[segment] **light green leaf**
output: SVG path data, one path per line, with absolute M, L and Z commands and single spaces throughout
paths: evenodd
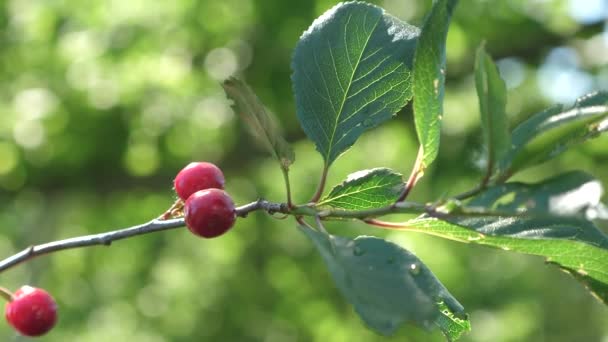
M 312 240 L 325 262 L 339 290 L 353 306 L 364 322 L 372 329 L 384 335 L 392 335 L 404 322 L 411 322 L 428 329 L 436 325 L 445 330 L 445 335 L 458 336 L 463 331 L 467 329 L 466 325 L 457 326 L 445 324 L 446 317 L 455 317 L 463 320 L 467 319 L 462 306 L 447 290 L 432 273 L 416 256 L 397 245 L 378 238 L 363 236 L 352 239 L 330 235 L 301 226 L 300 230 Z
M 483 139 L 488 152 L 488 171 L 493 174 L 497 161 L 502 159 L 508 151 L 510 147 L 510 137 L 506 112 L 506 86 L 490 56 L 486 52 L 482 44 L 477 50 L 475 66 L 475 80 L 480 109 Z
M 294 161 L 295 157 L 294 151 L 282 136 L 274 119 L 267 111 L 259 99 L 251 89 L 244 81 L 232 77 L 221 83 L 228 98 L 233 101 L 232 108 L 248 125 L 252 134 L 261 144 L 265 146 L 280 163 L 283 169 L 287 170 Z
M 580 143 L 597 136 L 608 128 L 608 92 L 598 92 L 584 96 L 577 100 L 572 108 L 564 110 L 562 106 L 556 106 L 534 115 L 516 127 L 512 134 L 512 145 L 510 151 L 500 163 L 502 177 L 499 178 L 505 179 L 514 173 L 524 168 L 538 164 L 554 157 L 573 145 Z
M 315 20 L 308 30 L 303 33 L 296 47 L 292 62 L 293 73 L 292 78 L 296 101 L 297 117 L 307 136 L 315 142 L 317 150 L 321 153 L 328 167 L 337 157 L 351 147 L 362 133 L 388 120 L 411 99 L 411 64 L 419 29 L 386 13 L 381 8 L 361 2 L 339 3 Z
M 603 205 L 600 201 L 604 191 L 601 183 L 592 176 L 581 171 L 571 171 L 537 183 L 531 184 L 512 182 L 490 187 L 468 202 L 464 209 L 478 208 L 480 212 L 487 210 L 505 215 L 523 214 L 535 216 L 576 216 L 587 219 L 601 218 L 603 214 Z
M 404 188 L 402 175 L 398 174 L 387 168 L 377 168 L 373 169 L 359 171 L 349 175 L 343 183 L 334 187 L 328 195 L 318 203 L 318 206 L 329 206 L 335 208 L 349 210 L 361 210 L 379 208 L 392 204 L 398 199 Z
M 599 299 L 608 305 L 608 239 L 591 222 L 579 219 L 565 218 L 553 218 L 543 219 L 539 218 L 525 219 L 515 217 L 445 217 L 441 219 L 428 217 L 411 220 L 404 223 L 408 231 L 416 231 L 461 242 L 479 244 L 505 250 L 546 257 L 547 262 L 552 263 L 571 274 L 580 281 Z
M 430 13 L 425 20 L 415 53 L 414 62 L 414 82 L 413 86 L 414 100 L 414 116 L 417 135 L 423 150 L 422 168 L 427 168 L 437 156 L 439 146 L 441 122 L 443 114 L 443 104 L 446 62 L 446 41 L 448 28 L 453 10 L 458 0 L 439 0 L 434 2 Z
M 450 310 L 442 301 L 439 305 L 439 310 L 441 311 L 441 315 L 437 319 L 435 323 L 439 326 L 441 330 L 449 341 L 454 341 L 458 339 L 465 333 L 471 331 L 471 326 L 470 321 L 466 318 L 460 318 L 453 314 Z

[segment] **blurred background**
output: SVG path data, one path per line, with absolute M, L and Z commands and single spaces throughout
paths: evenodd
M 296 201 L 307 201 L 317 183 L 322 161 L 297 124 L 290 82 L 290 57 L 299 36 L 317 16 L 338 2 L 334 1 L 230 0 L 215 1 L 73 0 L 0 0 L 0 257 L 6 257 L 31 244 L 130 226 L 156 217 L 173 203 L 172 181 L 177 171 L 192 160 L 210 160 L 224 169 L 228 190 L 239 205 L 261 197 L 281 201 L 285 195 L 278 165 L 254 145 L 231 110 L 218 82 L 233 74 L 242 75 L 279 119 L 297 154 L 291 175 Z M 43 257 L 0 274 L 0 284 L 13 290 L 25 283 L 45 288 L 57 297 L 61 310 L 59 325 L 40 341 L 124 341 L 139 342 L 190 341 L 442 341 L 442 334 L 405 325 L 393 339 L 384 339 L 367 330 L 348 304 L 339 296 L 321 259 L 291 220 L 277 220 L 255 212 L 220 239 L 196 239 L 184 228 L 118 242 L 111 246 L 72 250 Z M 475 48 L 484 38 L 509 88 L 508 112 L 513 124 L 556 102 L 568 104 L 584 93 L 608 87 L 608 3 L 604 0 L 462 0 L 457 10 L 448 36 L 448 70 L 442 145 L 439 158 L 413 193 L 413 200 L 428 201 L 471 188 L 479 178 L 480 142 L 478 108 L 472 75 Z M 608 311 L 568 275 L 544 264 L 542 259 L 406 233 L 388 233 L 357 224 L 328 224 L 328 230 L 343 235 L 373 234 L 386 237 L 415 252 L 470 312 L 473 330 L 463 341 L 608 341 Z M 408 174 L 417 148 L 409 106 L 391 122 L 364 135 L 357 145 L 335 163 L 328 178 L 330 187 L 355 170 L 386 166 Z M 584 169 L 608 183 L 608 135 L 573 149 L 552 161 L 518 175 L 514 179 L 537 180 L 570 169 Z M 402 19 L 419 26 L 431 2 L 420 0 L 372 1 Z M 22 341 L 5 323 L 0 323 L 0 341 Z

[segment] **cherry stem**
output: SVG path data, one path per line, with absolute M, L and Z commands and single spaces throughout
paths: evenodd
M 11 302 L 14 298 L 14 295 L 7 289 L 3 287 L 0 287 L 0 297 L 4 298 L 7 302 Z
M 172 218 L 176 210 L 180 210 L 183 208 L 184 204 L 183 200 L 179 197 L 170 208 L 157 219 L 162 220 L 166 220 Z

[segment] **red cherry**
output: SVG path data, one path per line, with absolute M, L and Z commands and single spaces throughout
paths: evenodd
M 40 336 L 48 332 L 55 324 L 57 320 L 57 305 L 53 298 L 44 290 L 25 285 L 16 291 L 10 301 L 6 304 L 5 313 L 6 320 L 12 326 L 21 334 L 27 336 Z
M 206 238 L 210 238 L 219 236 L 225 233 L 234 225 L 236 218 L 235 206 L 231 198 L 225 191 L 217 189 L 208 189 L 199 191 L 189 197 L 185 203 L 185 222 L 190 231 L 196 235 Z
M 174 188 L 179 197 L 183 200 L 187 200 L 191 195 L 197 191 L 212 188 L 223 189 L 225 181 L 222 171 L 214 164 L 206 162 L 194 162 L 189 164 L 178 173 L 174 181 Z

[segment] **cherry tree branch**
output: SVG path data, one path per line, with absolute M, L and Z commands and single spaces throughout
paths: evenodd
M 100 245 L 109 246 L 115 241 L 124 239 L 140 235 L 158 232 L 183 227 L 185 223 L 183 218 L 177 218 L 173 219 L 154 219 L 146 223 L 122 229 L 101 233 L 65 239 L 31 246 L 1 261 L 0 262 L 0 273 L 19 264 L 39 256 L 63 250 Z M 264 210 L 271 214 L 277 212 L 287 212 L 288 208 L 286 204 L 280 203 L 272 203 L 261 199 L 239 207 L 235 209 L 237 216 L 244 217 L 250 212 L 258 210 Z
M 55 241 L 38 245 L 31 246 L 12 256 L 0 261 L 0 272 L 15 266 L 38 256 L 62 250 L 91 246 L 98 245 L 110 246 L 112 242 L 123 239 L 139 235 L 151 233 L 180 227 L 184 226 L 184 221 L 181 217 L 180 219 L 160 220 L 156 219 L 143 224 L 123 229 L 97 234 L 89 235 L 78 237 Z
M 342 219 L 359 220 L 374 226 L 387 229 L 412 230 L 407 226 L 407 222 L 388 222 L 375 219 L 376 217 L 398 213 L 418 214 L 423 213 L 432 214 L 438 218 L 441 214 L 434 211 L 434 208 L 421 203 L 402 201 L 384 207 L 361 210 L 350 210 L 319 208 L 310 203 L 305 205 L 291 206 L 287 203 L 275 203 L 261 199 L 235 208 L 236 216 L 245 218 L 250 212 L 262 210 L 270 214 L 280 213 L 287 215 L 293 215 L 300 224 L 307 225 L 302 216 L 314 217 L 318 225 L 322 228 L 321 220 L 336 219 Z M 31 246 L 5 259 L 0 261 L 0 273 L 19 264 L 39 256 L 63 250 L 100 245 L 109 246 L 116 241 L 141 235 L 173 229 L 185 226 L 184 217 L 166 219 L 166 213 L 146 223 L 130 227 L 97 234 L 88 235 L 60 240 Z M 477 216 L 483 215 L 498 216 L 519 216 L 524 214 L 503 213 L 481 210 L 460 208 L 455 211 L 456 215 Z

